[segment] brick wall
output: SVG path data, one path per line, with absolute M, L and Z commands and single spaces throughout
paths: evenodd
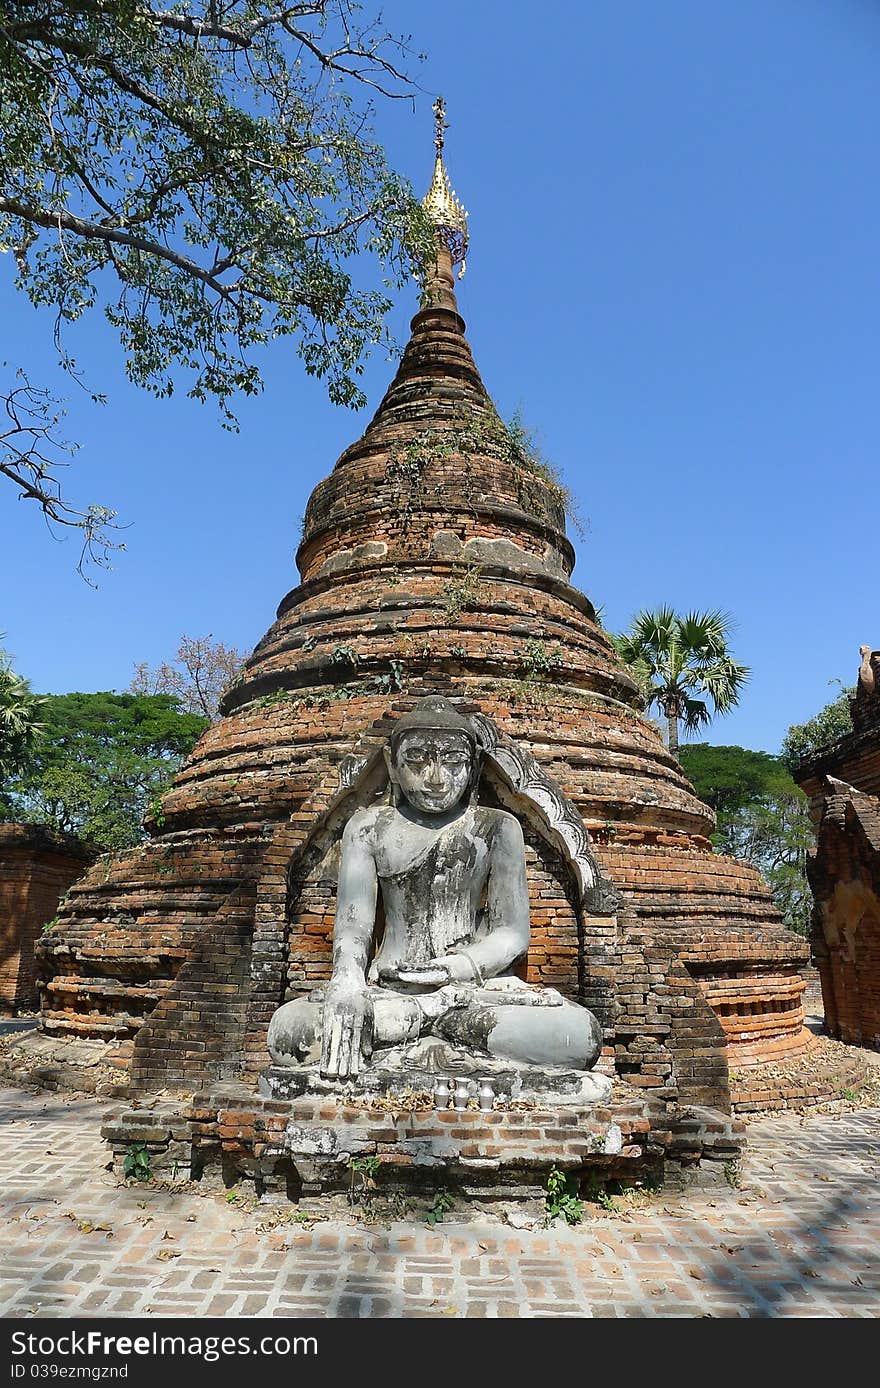
M 880 1048 L 880 652 L 874 652 L 864 661 L 852 707 L 854 731 L 810 756 L 798 769 L 795 777 L 811 801 L 811 815 L 817 830 L 816 852 L 808 862 L 808 875 L 814 898 L 811 943 L 822 986 L 826 1030 L 843 1041 Z
M 38 999 L 36 966 L 34 948 L 43 928 L 56 914 L 60 898 L 93 860 L 94 854 L 73 837 L 55 834 L 39 826 L 0 823 L 0 1006 L 9 1008 L 34 1007 Z
M 816 853 L 807 866 L 815 901 L 812 926 L 813 951 L 821 979 L 826 1027 L 830 1034 L 849 1043 L 880 1048 L 880 799 L 853 791 L 840 791 L 825 798 L 819 828 Z

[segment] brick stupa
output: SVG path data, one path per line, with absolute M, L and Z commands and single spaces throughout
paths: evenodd
M 437 692 L 491 718 L 499 733 L 527 750 L 579 813 L 610 891 L 591 916 L 579 915 L 570 875 L 550 841 L 528 833 L 533 939 L 524 971 L 594 1008 L 605 1028 L 604 1067 L 669 1105 L 689 1103 L 729 1112 L 728 1067 L 790 1056 L 810 1045 L 802 1014 L 804 943 L 785 928 L 758 873 L 712 852 L 713 818 L 667 749 L 587 598 L 570 583 L 575 554 L 565 532 L 564 493 L 547 470 L 524 453 L 500 421 L 473 360 L 452 286 L 465 228 L 439 154 L 428 206 L 438 226 L 438 261 L 396 375 L 369 426 L 311 494 L 297 560 L 301 576 L 225 699 L 222 719 L 206 732 L 148 823 L 146 844 L 100 863 L 72 889 L 57 926 L 42 944 L 42 1029 L 55 1037 L 103 1038 L 111 1058 L 140 1090 L 190 1090 L 210 1081 L 253 1081 L 265 1063 L 267 1022 L 280 1002 L 328 978 L 335 890 L 333 848 L 323 817 L 340 785 L 340 769 L 418 698 Z

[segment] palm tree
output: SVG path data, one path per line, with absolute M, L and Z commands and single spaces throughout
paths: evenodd
M 735 706 L 751 671 L 733 659 L 727 647 L 731 626 L 731 617 L 718 611 L 694 612 L 679 617 L 671 608 L 663 607 L 653 612 L 643 611 L 634 618 L 630 632 L 615 638 L 615 645 L 641 685 L 648 705 L 657 704 L 667 718 L 669 750 L 678 755 L 680 720 L 688 731 L 695 731 Z
M 20 769 L 40 732 L 38 713 L 42 700 L 31 692 L 29 683 L 15 672 L 7 655 L 0 648 L 0 780 L 10 777 Z

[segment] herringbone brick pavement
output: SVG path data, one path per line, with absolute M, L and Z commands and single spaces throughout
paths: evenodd
M 4 1251 L 0 1273 L 0 1316 L 126 1316 L 520 1317 L 868 1317 L 880 1314 L 880 1110 L 767 1118 L 751 1125 L 742 1187 L 623 1198 L 617 1211 L 590 1206 L 584 1224 L 571 1228 L 516 1229 L 489 1218 L 457 1223 L 454 1211 L 433 1230 L 415 1213 L 391 1223 L 326 1220 L 305 1228 L 288 1207 L 250 1207 L 191 1185 L 175 1190 L 119 1186 L 98 1133 L 104 1106 L 90 1099 L 2 1090 L 0 1094 L 0 1214 Z

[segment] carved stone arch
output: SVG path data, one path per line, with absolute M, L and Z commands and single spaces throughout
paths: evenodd
M 582 906 L 589 914 L 614 916 L 621 901 L 613 885 L 603 878 L 591 850 L 589 835 L 577 809 L 529 752 L 500 731 L 488 717 L 478 714 L 470 717 L 484 752 L 484 776 L 488 772 L 516 803 L 516 810 L 525 811 L 531 821 L 540 825 L 568 863 L 577 881 Z
M 567 867 L 576 889 L 578 964 L 577 1000 L 594 1012 L 610 1040 L 616 1009 L 614 981 L 620 899 L 615 887 L 601 876 L 581 814 L 526 748 L 501 732 L 483 713 L 470 716 L 484 753 L 483 781 L 492 787 L 500 804 L 514 813 L 553 847 Z

